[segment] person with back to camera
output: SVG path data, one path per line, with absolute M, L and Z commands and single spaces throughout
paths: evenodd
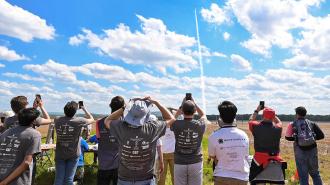
M 169 126 L 166 129 L 165 135 L 160 138 L 162 142 L 162 147 L 164 166 L 164 172 L 160 174 L 160 179 L 158 183 L 158 185 L 165 185 L 167 170 L 169 169 L 171 176 L 171 181 L 173 185 L 174 183 L 174 158 L 175 142 L 175 138 L 173 130 L 172 132 Z M 172 108 L 168 108 L 171 112 L 174 116 L 177 110 Z
M 221 120 L 223 123 L 220 129 L 216 131 L 209 136 L 208 143 L 208 149 L 209 157 L 217 161 L 214 171 L 214 185 L 247 185 L 249 178 L 249 139 L 246 133 L 242 130 L 238 128 L 235 123 L 234 124 L 237 111 L 237 107 L 233 103 L 229 101 L 225 101 L 218 105 L 218 108 Z
M 27 97 L 23 96 L 17 96 L 13 98 L 12 98 L 10 102 L 11 106 L 12 109 L 15 114 L 14 116 L 6 118 L 4 122 L 4 127 L 7 129 L 12 128 L 18 125 L 18 112 L 23 109 L 27 108 L 28 104 Z M 40 108 L 42 115 L 37 118 L 34 122 L 32 126 L 34 128 L 44 125 L 48 125 L 52 123 L 52 120 L 51 120 L 49 115 L 44 106 L 44 102 L 42 101 L 41 96 L 40 94 L 37 94 L 35 99 L 33 103 L 33 107 L 37 109 L 38 108 Z M 33 164 L 34 166 L 32 176 L 32 184 L 34 184 L 35 178 L 37 171 L 37 165 L 36 167 L 37 161 L 37 156 L 33 156 Z
M 294 146 L 295 161 L 299 176 L 299 181 L 301 185 L 309 185 L 308 175 L 312 176 L 313 184 L 316 185 L 322 185 L 323 183 L 320 175 L 318 161 L 318 153 L 316 140 L 324 139 L 324 134 L 317 124 L 305 118 L 307 112 L 306 108 L 301 106 L 295 109 L 296 115 L 296 120 L 288 125 L 286 134 L 285 138 L 290 141 L 294 141 L 293 148 Z
M 12 98 L 10 102 L 11 106 L 12 109 L 15 114 L 14 116 L 6 118 L 4 122 L 4 125 L 6 129 L 12 128 L 18 125 L 18 112 L 23 109 L 26 108 L 27 108 L 28 104 L 27 98 L 24 96 L 17 96 L 13 98 Z M 36 108 L 40 108 L 42 115 L 42 116 L 37 118 L 33 125 L 33 128 L 40 127 L 38 126 L 45 125 L 49 125 L 52 121 L 45 108 L 42 100 L 37 98 L 34 100 L 33 107 Z
M 74 117 L 78 109 L 78 103 L 71 101 L 66 104 L 64 108 L 64 112 L 65 116 L 58 117 L 54 120 L 55 124 L 55 128 L 57 136 L 56 148 L 55 153 L 55 166 L 56 170 L 55 179 L 54 185 L 72 185 L 74 177 L 78 163 L 79 157 L 81 153 L 80 140 L 81 131 L 83 127 L 94 122 L 93 116 L 86 110 L 85 106 L 79 107 L 84 111 L 86 118 L 80 117 Z
M 13 128 L 6 130 L 0 137 L 0 185 L 31 185 L 32 183 L 33 160 L 33 156 L 41 152 L 40 146 L 41 144 L 41 135 L 39 132 L 32 128 L 33 124 L 40 114 L 40 112 L 34 108 L 21 109 L 17 114 L 18 123 L 19 125 Z
M 257 184 L 261 184 L 265 183 L 255 179 L 258 175 L 262 173 L 270 163 L 270 161 L 277 161 L 281 166 L 283 161 L 280 155 L 280 142 L 282 131 L 282 123 L 275 113 L 275 110 L 267 107 L 263 109 L 262 105 L 259 105 L 252 115 L 250 116 L 249 123 L 249 130 L 251 131 L 254 138 L 254 147 L 255 153 L 251 164 L 250 171 L 249 180 L 251 185 Z M 277 182 L 276 184 L 284 184 L 284 175 L 281 168 L 281 172 L 279 174 L 278 172 L 271 175 Z M 263 110 L 262 121 L 260 122 L 256 121 L 257 116 L 260 110 Z
M 104 123 L 106 116 L 96 122 L 96 134 L 99 142 L 98 147 L 98 153 L 99 165 L 97 177 L 97 185 L 102 185 L 117 184 L 118 176 L 119 157 L 118 156 L 119 148 L 119 144 L 116 137 L 113 136 L 106 127 Z M 111 99 L 111 101 L 109 105 L 111 109 L 111 113 L 112 113 L 122 108 L 125 104 L 124 98 L 120 96 L 116 96 Z M 122 120 L 122 114 L 119 119 Z
M 175 116 L 176 118 L 183 113 L 184 119 L 182 120 L 176 120 L 171 127 L 171 129 L 174 133 L 176 142 L 175 144 L 174 161 L 174 185 L 203 185 L 203 158 L 201 148 L 201 144 L 203 136 L 205 131 L 207 119 L 205 114 L 203 110 L 195 103 L 194 99 L 190 96 L 189 100 L 184 98 L 181 106 Z M 200 118 L 197 120 L 194 119 L 194 115 L 196 110 Z
M 132 100 L 127 108 L 123 120 L 117 120 L 124 114 L 125 106 L 109 115 L 105 120 L 106 126 L 117 139 L 119 143 L 119 157 L 118 180 L 118 185 L 155 185 L 154 172 L 155 155 L 157 151 L 156 146 L 157 140 L 165 133 L 167 125 L 172 125 L 175 120 L 172 114 L 161 104 L 156 100 L 149 97 L 137 98 Z M 165 121 L 163 122 L 149 120 L 150 112 L 150 106 L 153 104 L 158 108 L 162 115 Z

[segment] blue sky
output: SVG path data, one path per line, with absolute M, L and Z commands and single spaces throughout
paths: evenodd
M 217 105 L 224 100 L 230 100 L 237 104 L 240 113 L 249 113 L 253 111 L 260 100 L 265 100 L 267 105 L 274 108 L 278 113 L 291 114 L 296 106 L 304 105 L 313 114 L 329 114 L 328 108 L 330 97 L 330 35 L 330 3 L 322 0 L 304 0 L 300 1 L 284 0 L 265 1 L 259 0 L 195 1 L 110 1 L 106 0 L 92 1 L 72 1 L 10 0 L 0 2 L 0 111 L 10 109 L 9 100 L 14 96 L 24 94 L 32 101 L 36 93 L 42 94 L 48 111 L 61 112 L 64 104 L 70 100 L 84 100 L 91 111 L 97 113 L 108 113 L 108 101 L 115 95 L 121 95 L 127 98 L 152 95 L 166 105 L 178 107 L 186 92 L 192 92 L 197 102 L 202 106 L 200 68 L 199 64 L 194 11 L 197 11 L 204 69 L 206 107 L 209 114 L 217 113 Z

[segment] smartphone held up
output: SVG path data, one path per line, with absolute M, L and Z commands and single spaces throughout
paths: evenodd
M 80 109 L 84 106 L 83 101 L 79 101 L 78 104 L 79 105 L 79 109 Z
M 259 106 L 260 104 L 260 108 L 262 111 L 265 107 L 265 101 L 260 101 Z

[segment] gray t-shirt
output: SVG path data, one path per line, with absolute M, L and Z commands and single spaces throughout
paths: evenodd
M 18 126 L 8 130 L 1 135 L 0 138 L 0 181 L 4 180 L 7 176 L 11 174 L 24 160 L 27 155 L 33 155 L 37 154 L 41 152 L 40 146 L 41 142 L 41 136 L 39 132 L 34 129 L 30 127 L 24 126 Z M 22 173 L 19 177 L 12 181 L 9 185 L 31 185 L 32 174 L 33 168 L 33 164 L 31 164 L 27 170 Z
M 55 122 L 55 128 L 57 136 L 55 159 L 60 159 L 65 160 L 79 157 L 81 153 L 80 144 L 80 138 L 82 127 L 86 125 L 87 124 L 87 120 L 85 118 L 81 117 L 75 117 L 71 118 L 64 116 L 65 117 L 60 117 L 55 119 L 54 124 Z
M 4 127 L 7 129 L 13 128 L 19 125 L 18 121 L 18 117 L 19 116 L 15 115 L 14 116 L 6 118 L 4 122 Z M 39 127 L 42 121 L 42 118 L 40 117 L 38 117 L 33 124 L 34 129 L 35 127 Z
M 164 135 L 166 130 L 166 123 L 164 122 L 150 121 L 140 127 L 133 127 L 127 123 L 123 121 L 114 121 L 111 123 L 110 132 L 118 139 L 119 145 L 119 163 L 118 176 L 121 180 L 128 181 L 140 181 L 147 180 L 153 178 L 154 174 L 154 170 L 153 169 L 155 160 L 156 148 L 157 141 L 160 137 Z
M 171 127 L 171 129 L 174 133 L 176 141 L 175 145 L 174 160 L 175 164 L 185 165 L 197 163 L 202 161 L 201 143 L 203 138 L 203 135 L 205 131 L 205 119 L 201 119 L 199 120 L 176 120 Z
M 99 138 L 98 151 L 99 169 L 104 170 L 106 170 L 117 169 L 119 164 L 118 149 L 119 151 L 119 144 L 116 137 L 113 136 L 108 129 L 107 130 L 104 123 L 105 117 L 97 122 L 97 127 Z

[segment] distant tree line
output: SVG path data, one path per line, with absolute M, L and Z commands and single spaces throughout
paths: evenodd
M 307 115 L 306 118 L 311 120 L 314 121 L 326 122 L 330 122 L 330 115 Z M 295 119 L 295 115 L 286 115 L 282 114 L 277 116 L 283 121 L 293 121 Z M 245 121 L 248 120 L 251 114 L 241 114 L 236 116 L 236 120 L 241 121 L 241 120 Z M 219 115 L 207 115 L 208 120 L 213 121 L 217 120 L 219 117 Z M 261 119 L 261 115 L 258 115 L 257 119 L 259 120 Z
M 313 121 L 326 122 L 330 122 L 330 115 L 307 115 L 307 119 L 309 119 Z M 277 116 L 283 121 L 292 121 L 295 119 L 295 115 L 286 115 L 282 114 Z M 236 120 L 239 121 L 247 121 L 249 118 L 251 114 L 240 114 L 236 116 Z M 219 119 L 219 115 L 207 115 L 208 120 L 213 121 L 215 121 Z M 98 114 L 93 114 L 94 118 L 97 119 L 101 118 L 108 115 Z M 162 120 L 161 116 L 159 112 L 155 112 L 151 113 L 154 114 L 161 120 Z M 53 119 L 55 116 L 59 116 L 59 112 L 58 114 L 54 114 L 54 112 L 51 116 Z M 258 115 L 257 119 L 259 120 L 261 119 L 261 115 Z M 77 116 L 84 116 L 81 114 L 77 114 Z

